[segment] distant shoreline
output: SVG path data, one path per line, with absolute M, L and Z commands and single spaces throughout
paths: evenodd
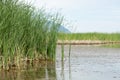
M 105 44 L 120 44 L 120 41 L 106 41 L 92 40 L 65 40 L 61 41 L 63 40 L 58 40 L 57 43 L 59 45 L 63 45 L 61 44 L 68 45 L 99 45 L 102 44 L 100 45 Z

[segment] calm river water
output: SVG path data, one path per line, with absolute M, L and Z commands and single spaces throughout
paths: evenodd
M 7 72 L 1 71 L 0 74 L 0 80 L 120 80 L 120 49 L 118 48 L 108 48 L 97 46 L 85 46 L 75 45 L 71 47 L 71 52 L 69 55 L 69 46 L 65 46 L 64 51 L 65 55 L 63 62 L 61 59 L 61 46 L 57 46 L 57 53 L 56 62 L 54 63 L 49 62 L 44 64 L 45 65 L 37 65 L 37 68 L 31 67 L 29 69 L 29 66 L 26 70 L 22 71 L 11 71 Z

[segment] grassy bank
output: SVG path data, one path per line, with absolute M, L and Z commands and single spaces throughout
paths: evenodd
M 15 66 L 19 66 L 20 64 L 21 59 L 27 61 L 27 60 L 31 60 L 48 59 L 55 59 L 56 45 L 58 29 L 62 22 L 62 17 L 57 14 L 53 15 L 48 14 L 45 10 L 46 9 L 42 9 L 36 10 L 35 8 L 28 4 L 23 3 L 25 2 L 21 2 L 18 0 L 0 0 L 0 57 L 1 55 L 0 64 L 2 67 L 2 68 L 6 69 L 11 68 L 9 67 L 13 65 Z
M 120 41 L 120 33 L 69 33 L 65 34 L 63 33 L 59 33 L 58 39 L 61 40 L 94 40 L 107 41 Z

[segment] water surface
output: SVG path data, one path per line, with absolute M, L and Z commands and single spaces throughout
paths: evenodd
M 65 57 L 63 61 L 61 59 L 61 45 L 57 46 L 57 53 L 56 62 L 44 62 L 44 64 L 35 64 L 31 66 L 31 65 L 26 68 L 23 70 L 18 71 L 14 70 L 10 71 L 1 71 L 0 74 L 0 80 L 120 80 L 120 49 L 118 48 L 109 48 L 97 46 L 84 46 L 76 45 L 78 46 L 73 45 L 71 49 L 71 53 L 69 55 L 69 46 L 65 46 L 64 53 L 65 53 Z
M 60 46 L 58 46 L 59 48 L 57 50 L 58 52 L 57 53 L 59 54 L 57 57 L 57 61 L 58 60 L 56 68 L 57 74 L 58 75 L 57 78 L 59 80 L 120 80 L 120 49 L 118 48 L 108 48 L 97 46 L 72 46 L 72 49 L 70 58 L 69 60 L 68 50 L 69 52 L 68 47 L 69 46 L 65 46 L 65 55 L 64 64 L 62 65 L 60 61 L 60 59 L 58 56 L 59 56 L 60 56 L 60 52 L 59 49 L 60 51 Z M 62 79 L 59 78 L 61 77 Z M 63 69 L 65 70 L 62 70 Z

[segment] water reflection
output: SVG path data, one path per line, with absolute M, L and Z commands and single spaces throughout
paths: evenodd
M 61 60 L 60 59 L 58 63 L 57 61 L 56 67 L 57 71 L 56 69 L 57 79 L 58 80 L 72 80 L 71 67 L 71 63 L 70 58 L 66 58 L 68 59 Z
M 64 80 L 65 80 L 64 77 L 64 61 L 62 59 L 61 64 L 61 79 Z
M 51 62 L 44 62 L 44 65 L 43 62 L 41 66 L 41 63 L 32 65 L 27 65 L 25 69 L 21 70 L 17 70 L 3 71 L 1 69 L 0 74 L 0 80 L 56 80 L 56 74 L 55 63 Z
M 69 80 L 72 80 L 71 70 L 71 66 L 70 55 L 69 57 Z
M 62 57 L 61 48 L 59 45 L 57 49 L 58 53 L 57 51 L 57 56 L 56 69 L 57 76 L 57 80 L 72 80 L 71 67 L 71 45 L 67 47 L 65 46 L 64 45 L 65 50 L 64 55 L 64 59 L 60 58 Z
M 0 71 L 0 80 L 120 80 L 120 49 L 116 48 L 108 48 L 93 46 L 76 46 L 72 47 L 72 50 L 70 54 L 69 51 L 69 46 L 65 46 L 65 58 L 62 62 L 61 57 L 61 46 L 58 46 L 57 51 L 57 53 L 56 62 L 41 62 L 33 64 L 26 66 L 22 70 L 15 71 L 17 70 L 9 71 Z

